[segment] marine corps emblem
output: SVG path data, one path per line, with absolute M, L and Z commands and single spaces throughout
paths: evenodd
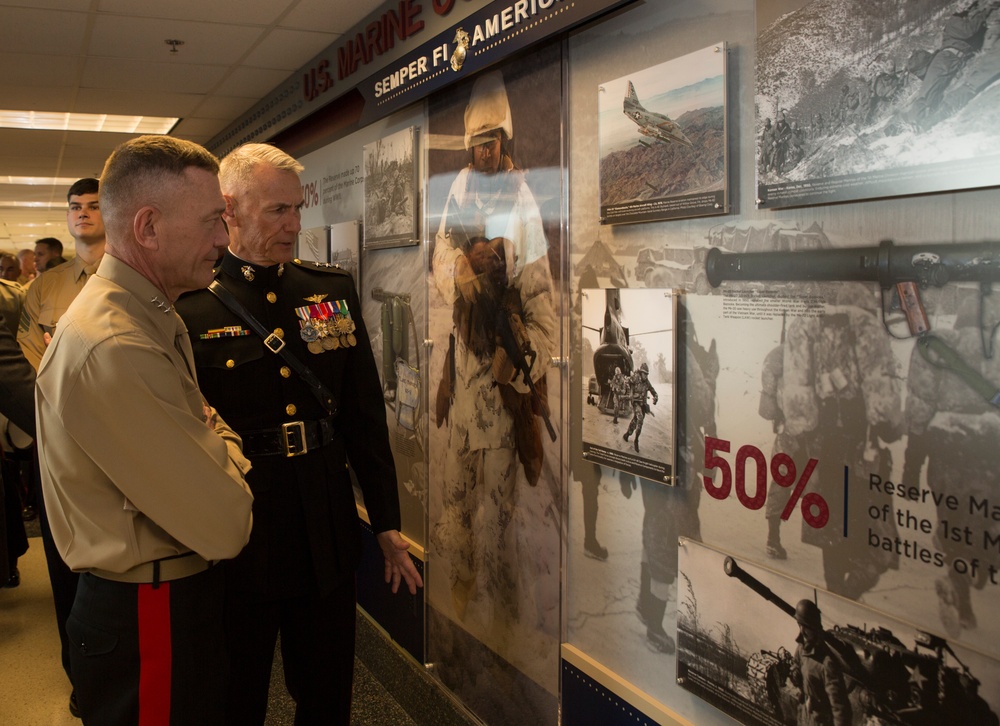
M 456 48 L 451 57 L 450 64 L 453 70 L 457 72 L 461 69 L 468 54 L 469 40 L 469 35 L 461 28 L 457 28 L 455 38 L 453 42 L 456 44 Z

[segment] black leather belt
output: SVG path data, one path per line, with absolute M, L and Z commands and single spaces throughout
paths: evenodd
M 243 452 L 249 459 L 258 456 L 277 456 L 294 457 L 319 449 L 330 443 L 334 436 L 333 418 L 330 417 L 316 421 L 296 421 L 288 422 L 276 428 L 242 433 Z

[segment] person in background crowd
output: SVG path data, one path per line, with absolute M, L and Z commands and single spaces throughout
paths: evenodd
M 28 544 L 21 512 L 22 508 L 20 491 L 21 467 L 7 433 L 9 426 L 14 425 L 28 436 L 34 436 L 34 407 L 33 402 L 34 372 L 24 359 L 16 343 L 16 324 L 24 294 L 18 284 L 0 279 L 0 384 L 0 420 L 3 429 L 0 433 L 0 447 L 3 451 L 3 461 L 0 470 L 0 562 L 0 587 L 14 588 L 20 585 L 20 574 L 17 566 L 19 557 L 27 552 Z
M 59 320 L 96 270 L 105 250 L 105 230 L 98 196 L 99 180 L 85 177 L 72 184 L 67 193 L 68 208 L 67 215 L 68 230 L 73 237 L 76 255 L 70 264 L 49 267 L 55 249 L 61 255 L 62 245 L 52 237 L 36 241 L 36 265 L 44 265 L 47 271 L 28 287 L 18 329 L 18 341 L 28 361 L 37 371 L 46 350 L 46 336 L 52 336 Z M 75 598 L 78 576 L 66 566 L 54 545 L 40 488 L 40 478 L 37 473 L 34 479 L 36 500 L 40 506 L 40 529 L 53 596 L 57 623 L 61 641 L 63 666 L 72 683 L 65 625 Z M 70 709 L 76 716 L 75 694 L 71 693 Z
M 18 279 L 19 284 L 25 286 L 35 278 L 36 274 L 36 269 L 35 256 L 33 250 L 27 249 L 22 249 L 17 253 L 17 257 L 21 270 L 21 274 Z M 15 326 L 17 321 L 14 321 Z
M 232 669 L 226 723 L 242 726 L 264 723 L 276 640 L 280 632 L 285 682 L 296 705 L 296 724 L 348 724 L 350 720 L 356 610 L 356 570 L 361 554 L 361 533 L 348 462 L 358 478 L 370 520 L 385 559 L 385 575 L 395 593 L 403 580 L 412 594 L 423 584 L 401 537 L 397 482 L 379 377 L 352 276 L 330 265 L 294 261 L 303 197 L 298 161 L 266 144 L 248 144 L 230 153 L 222 162 L 221 178 L 230 243 L 217 274 L 220 299 L 210 290 L 183 297 L 177 306 L 189 329 L 200 382 L 208 400 L 243 438 L 244 452 L 254 466 L 247 479 L 255 497 L 255 526 L 248 545 L 227 570 L 226 624 Z M 242 310 L 232 310 L 222 299 L 231 298 Z
M 242 476 L 250 468 L 239 447 L 239 439 L 206 403 L 198 387 L 185 326 L 172 305 L 180 294 L 209 284 L 218 255 L 227 242 L 216 158 L 197 144 L 164 136 L 140 136 L 115 148 L 103 169 L 100 199 L 108 220 L 107 252 L 97 271 L 66 311 L 38 373 L 36 389 L 38 444 L 45 504 L 58 552 L 81 577 L 67 626 L 74 683 L 83 720 L 90 726 L 122 726 L 153 723 L 216 726 L 222 719 L 227 673 L 223 609 L 224 568 L 215 563 L 237 556 L 250 536 L 253 498 Z M 151 444 L 169 455 L 150 456 Z
M 34 251 L 35 261 L 35 265 L 38 275 L 51 267 L 50 262 L 55 258 L 62 258 L 63 248 L 62 242 L 56 238 L 48 237 L 50 238 L 42 238 L 36 241 Z
M 0 254 L 0 278 L 12 282 L 17 282 L 21 272 L 20 266 L 17 259 L 13 254 L 5 253 Z

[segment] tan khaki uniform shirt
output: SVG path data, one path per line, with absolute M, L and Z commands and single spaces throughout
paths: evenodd
M 46 349 L 43 334 L 47 332 L 53 335 L 57 323 L 86 283 L 88 276 L 94 272 L 96 265 L 88 266 L 79 257 L 75 257 L 65 263 L 47 271 L 36 279 L 27 289 L 18 331 L 18 341 L 26 358 L 37 371 Z
M 203 399 L 195 378 L 186 328 L 174 309 L 161 302 L 163 296 L 146 278 L 113 256 L 105 255 L 96 274 L 62 317 L 37 378 L 36 408 L 43 493 L 55 545 L 70 568 L 76 571 L 100 570 L 121 573 L 143 563 L 193 551 L 207 560 L 230 559 L 239 553 L 250 537 L 252 496 L 242 476 L 251 467 L 240 451 L 240 438 L 219 419 L 214 431 L 204 422 Z
M 18 321 L 20 317 L 25 295 L 25 291 L 19 284 L 0 279 L 0 313 L 3 317 L 4 322 L 13 335 L 17 334 Z

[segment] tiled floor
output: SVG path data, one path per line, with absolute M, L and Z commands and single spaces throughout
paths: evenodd
M 70 687 L 59 660 L 59 644 L 41 540 L 32 536 L 28 553 L 19 562 L 22 584 L 17 589 L 0 589 L 0 726 L 78 726 L 80 722 L 67 711 Z M 356 661 L 352 726 L 405 726 L 416 724 L 360 659 Z M 281 677 L 280 662 L 276 659 L 266 726 L 281 726 L 293 724 L 293 704 L 285 691 Z M 441 723 L 440 718 L 432 718 L 425 723 Z

